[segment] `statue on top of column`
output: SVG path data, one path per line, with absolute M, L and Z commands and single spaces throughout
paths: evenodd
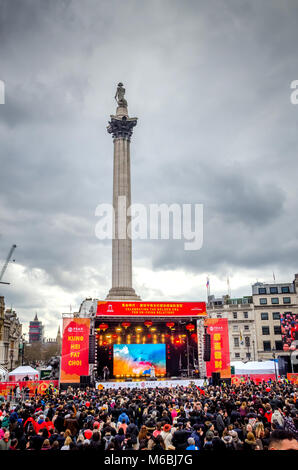
M 121 83 L 118 83 L 117 90 L 115 96 L 115 98 L 119 106 L 126 107 L 127 107 L 127 102 L 124 97 L 125 93 L 125 88 L 123 87 L 123 83 L 119 82 Z

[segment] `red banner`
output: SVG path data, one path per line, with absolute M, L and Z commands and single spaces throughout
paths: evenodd
M 185 317 L 189 317 L 206 316 L 206 306 L 205 302 L 128 302 L 114 301 L 110 302 L 106 301 L 99 301 L 97 307 L 97 316 L 124 316 L 122 317 L 136 316 L 142 317 L 143 316 L 156 317 L 160 316 L 163 317 L 167 316 L 176 317 L 180 316 Z
M 292 383 L 296 385 L 298 385 L 298 373 L 287 373 L 287 379 Z
M 41 381 L 29 381 L 11 382 L 0 382 L 0 395 L 4 396 L 6 400 L 9 396 L 14 397 L 14 393 L 13 391 L 16 386 L 19 386 L 22 395 L 22 389 L 28 387 L 29 389 L 29 397 L 34 396 L 35 392 L 39 395 L 44 395 L 51 384 L 54 388 L 58 387 L 58 380 L 47 380 Z
M 63 325 L 62 350 L 61 362 L 60 377 L 60 383 L 80 383 L 80 376 L 89 375 L 89 345 L 90 323 L 90 318 L 63 318 Z
M 207 375 L 209 378 L 213 372 L 220 372 L 221 378 L 231 378 L 230 358 L 229 347 L 229 343 L 228 320 L 225 318 L 220 319 L 216 318 L 213 319 L 209 318 L 204 321 L 205 328 L 207 326 L 207 334 L 210 334 L 211 338 L 211 356 L 210 361 L 206 363 Z

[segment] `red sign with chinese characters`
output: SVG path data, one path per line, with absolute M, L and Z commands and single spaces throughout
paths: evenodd
M 134 316 L 140 317 L 144 316 L 153 317 L 163 317 L 167 316 L 172 317 L 176 317 L 180 316 L 185 317 L 206 316 L 206 306 L 205 302 L 130 302 L 113 301 L 111 302 L 105 301 L 99 301 L 97 307 L 97 316 L 121 316 L 125 317 Z
M 87 375 L 89 374 L 89 345 L 90 323 L 90 318 L 74 318 L 70 319 L 64 318 L 63 323 L 62 352 L 61 360 L 60 383 L 80 383 L 80 376 Z
M 225 318 L 219 319 L 217 318 L 213 319 L 209 318 L 204 321 L 205 328 L 207 326 L 207 334 L 210 334 L 211 338 L 211 356 L 210 361 L 206 363 L 207 375 L 209 378 L 213 372 L 220 372 L 221 378 L 231 378 L 230 358 L 229 347 L 229 343 L 228 320 Z
M 21 393 L 23 388 L 29 388 L 28 393 L 29 397 L 36 395 L 34 394 L 41 395 L 46 394 L 47 390 L 50 385 L 54 388 L 58 387 L 58 380 L 38 380 L 34 381 L 20 381 L 0 382 L 0 395 L 4 396 L 6 400 L 10 395 L 11 397 L 15 396 L 13 391 L 17 384 L 19 387 Z

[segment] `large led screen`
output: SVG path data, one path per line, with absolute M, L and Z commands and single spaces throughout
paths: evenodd
M 297 348 L 298 335 L 298 331 L 297 314 L 289 312 L 285 312 L 280 315 L 281 328 L 281 332 L 283 347 L 283 351 L 295 351 Z
M 137 375 L 142 376 L 150 375 L 153 368 L 156 376 L 162 375 L 166 375 L 166 351 L 165 344 L 120 344 L 113 346 L 113 372 L 115 376 L 132 376 Z

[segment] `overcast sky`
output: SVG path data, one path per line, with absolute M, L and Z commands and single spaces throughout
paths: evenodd
M 115 112 L 114 94 L 118 81 L 124 82 L 130 115 L 139 117 L 131 143 L 132 182 L 132 202 L 155 203 L 204 203 L 204 241 L 202 250 L 186 252 L 181 241 L 135 241 L 133 247 L 133 267 L 134 287 L 143 300 L 206 300 L 206 275 L 210 277 L 211 293 L 218 295 L 226 294 L 228 275 L 233 296 L 248 295 L 255 280 L 272 282 L 273 271 L 277 281 L 289 282 L 298 271 L 297 142 L 298 107 L 290 102 L 290 83 L 298 77 L 298 4 L 296 0 L 216 0 L 200 1 L 152 0 L 148 1 L 132 0 L 0 0 L 0 79 L 6 83 L 5 105 L 0 105 L 0 259 L 3 263 L 12 243 L 19 245 L 3 279 L 11 284 L 0 288 L 8 307 L 15 308 L 24 324 L 24 331 L 36 312 L 45 324 L 47 337 L 55 337 L 61 312 L 75 311 L 85 297 L 104 299 L 111 286 L 111 242 L 100 242 L 95 236 L 95 207 L 112 201 L 113 142 L 106 130 L 109 116 Z

